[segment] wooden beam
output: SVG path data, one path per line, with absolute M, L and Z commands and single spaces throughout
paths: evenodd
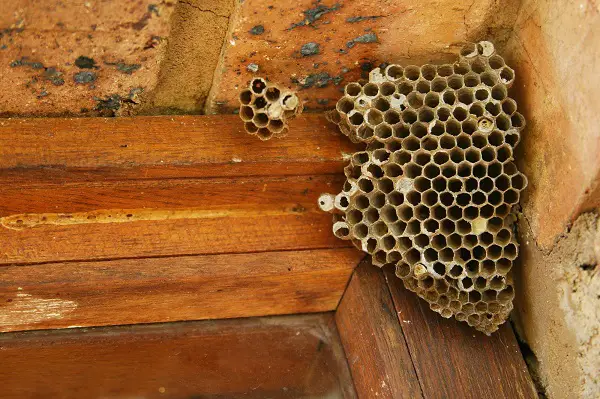
M 235 179 L 195 179 L 24 184 L 0 187 L 0 260 L 0 264 L 26 264 L 46 262 L 94 260 L 125 258 L 314 249 L 351 246 L 347 241 L 338 240 L 331 232 L 331 215 L 320 211 L 317 206 L 317 198 L 321 193 L 339 191 L 343 181 L 341 176 L 328 175 L 324 176 L 278 177 L 254 177 Z
M 395 276 L 392 269 L 385 269 L 385 276 L 391 292 L 400 325 L 404 334 L 425 398 L 471 398 L 475 399 L 518 398 L 537 398 L 532 381 L 509 323 L 505 323 L 498 331 L 489 337 L 453 319 L 445 319 L 429 309 L 428 304 L 403 287 L 401 280 Z
M 323 115 L 305 114 L 292 122 L 290 133 L 287 137 L 264 142 L 244 132 L 241 120 L 235 115 L 152 117 L 118 118 L 61 118 L 7 119 L 0 121 L 0 182 L 7 183 L 31 180 L 54 180 L 58 181 L 197 177 L 301 175 L 340 173 L 345 165 L 343 154 L 352 152 L 353 146 L 347 138 L 337 133 L 337 127 L 327 122 Z
M 370 265 L 370 260 L 361 263 L 353 276 L 336 313 L 336 321 L 358 395 L 362 398 L 423 398 L 422 393 L 401 328 L 398 323 L 388 288 L 380 270 Z
M 244 398 L 332 397 L 355 398 L 345 359 L 335 332 L 330 327 L 331 314 L 318 315 L 201 322 L 176 323 L 103 328 L 1 334 L 0 339 L 2 366 L 0 372 L 3 398 L 10 399 L 38 397 L 83 398 L 117 397 L 128 398 L 197 398 L 201 397 Z
M 0 268 L 0 332 L 10 331 L 127 324 L 240 317 L 330 311 L 337 307 L 353 269 L 362 256 L 357 250 L 340 249 L 158 258 L 119 260 L 114 261 L 54 263 L 31 266 L 7 266 Z

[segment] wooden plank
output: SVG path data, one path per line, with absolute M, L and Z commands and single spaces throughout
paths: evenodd
M 161 258 L 138 259 L 92 262 L 53 263 L 30 266 L 7 266 L 0 268 L 0 332 L 8 331 L 161 322 L 331 311 L 337 307 L 354 267 L 362 257 L 359 251 L 349 248 L 341 249 Z
M 305 114 L 292 122 L 290 133 L 287 137 L 264 142 L 244 132 L 241 120 L 235 115 L 152 117 L 118 118 L 81 118 L 3 119 L 0 123 L 0 181 L 9 182 L 16 180 L 58 180 L 126 179 L 274 175 L 296 175 L 340 173 L 345 165 L 342 154 L 352 152 L 353 147 L 347 138 L 337 133 L 337 127 L 327 122 L 323 115 Z
M 349 242 L 336 239 L 331 232 L 331 216 L 317 209 L 317 199 L 321 192 L 335 192 L 341 189 L 342 176 L 327 175 L 314 177 L 259 178 L 255 177 L 240 179 L 191 179 L 148 181 L 93 182 L 61 184 L 55 183 L 8 186 L 0 186 L 0 198 L 4 199 L 0 205 L 0 264 L 11 264 L 165 256 L 312 249 L 350 246 Z
M 370 261 L 363 261 L 356 270 L 344 295 L 336 313 L 336 322 L 347 357 L 358 396 L 362 398 L 423 398 L 422 393 L 401 328 L 393 310 L 393 304 L 382 271 L 370 265 Z
M 41 398 L 242 398 L 355 397 L 347 367 L 334 331 L 329 328 L 330 314 L 319 315 L 146 325 L 119 327 L 1 334 L 0 347 L 2 398 Z
M 390 289 L 399 321 L 402 327 L 425 398 L 445 398 L 454 397 L 480 399 L 513 398 L 537 398 L 533 384 L 510 325 L 506 323 L 495 333 L 489 337 L 454 319 L 445 319 L 429 309 L 428 304 L 403 287 L 401 280 L 396 277 L 392 269 L 385 269 L 385 276 Z

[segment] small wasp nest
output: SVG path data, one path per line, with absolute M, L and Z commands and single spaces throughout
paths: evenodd
M 277 85 L 267 84 L 265 79 L 258 77 L 252 80 L 248 89 L 243 90 L 240 95 L 240 107 L 239 114 L 241 118 L 245 123 L 245 130 L 250 134 L 258 136 L 262 140 L 267 140 L 273 137 L 282 137 L 286 135 L 288 130 L 287 121 L 293 118 L 302 112 L 302 105 L 295 93 L 280 89 Z
M 452 316 L 487 334 L 497 330 L 512 310 L 514 293 L 511 271 L 518 249 L 513 224 L 513 209 L 528 181 L 514 163 L 513 152 L 525 122 L 514 101 L 506 95 L 516 76 L 488 41 L 465 46 L 457 63 L 441 65 L 407 66 L 391 65 L 373 70 L 368 81 L 347 84 L 345 93 L 329 116 L 352 141 L 366 144 L 366 150 L 354 153 L 345 171 L 347 180 L 341 193 L 337 195 L 323 194 L 318 201 L 322 210 L 334 212 L 333 232 L 338 238 L 350 240 L 359 248 L 371 255 L 374 265 L 393 264 L 406 287 L 427 301 L 432 309 L 447 318 Z

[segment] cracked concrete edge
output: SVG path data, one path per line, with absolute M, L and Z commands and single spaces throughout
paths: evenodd
M 224 56 L 227 48 L 227 41 L 233 35 L 233 31 L 240 16 L 241 5 L 239 1 L 235 1 L 233 10 L 230 15 L 227 32 L 220 47 L 220 51 L 218 61 L 215 67 L 211 85 L 206 98 L 203 109 L 205 114 L 217 114 L 216 110 L 218 107 L 214 100 L 216 96 L 216 90 L 219 86 L 224 75 L 226 57 Z
M 229 28 L 231 15 L 235 8 L 236 0 L 216 0 L 208 1 L 191 0 L 178 2 L 171 18 L 171 32 L 163 61 L 161 65 L 157 83 L 154 90 L 146 96 L 146 100 L 138 110 L 137 114 L 203 114 L 204 105 L 213 82 L 216 68 L 219 62 L 224 41 Z
M 531 348 L 536 357 L 529 362 L 549 398 L 595 398 L 600 396 L 600 378 L 596 375 L 600 365 L 600 277 L 600 270 L 597 265 L 600 254 L 600 227 L 597 213 L 591 212 L 580 215 L 569 229 L 548 253 L 538 248 L 533 240 L 533 234 L 526 220 L 521 215 L 519 222 L 521 237 L 521 258 L 519 267 L 515 269 L 516 298 L 513 319 L 519 335 Z

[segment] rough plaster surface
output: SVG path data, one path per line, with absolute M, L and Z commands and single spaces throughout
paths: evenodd
M 307 109 L 332 109 L 345 84 L 367 75 L 370 70 L 384 62 L 402 64 L 453 61 L 464 42 L 491 38 L 500 48 L 507 39 L 518 9 L 518 1 L 427 0 L 420 2 L 388 0 L 366 0 L 360 1 L 338 0 L 275 2 L 271 0 L 242 1 L 231 23 L 210 95 L 206 105 L 207 113 L 231 112 L 236 107 L 239 89 L 247 84 L 254 75 L 263 76 L 278 84 L 297 90 Z M 252 72 L 256 65 L 259 71 Z
M 510 65 L 514 65 L 518 77 L 513 88 L 518 104 L 528 122 L 521 147 L 521 168 L 531 181 L 522 201 L 523 211 L 531 226 L 535 240 L 547 251 L 559 236 L 581 211 L 599 205 L 600 191 L 595 191 L 600 167 L 600 130 L 597 125 L 600 106 L 596 93 L 600 83 L 600 3 L 591 1 L 537 0 L 523 0 L 513 34 L 507 44 L 506 54 Z
M 515 303 L 516 323 L 521 336 L 525 339 L 537 357 L 537 372 L 549 398 L 600 398 L 600 292 L 600 269 L 597 264 L 600 257 L 600 226 L 597 213 L 585 213 L 578 218 L 570 229 L 549 252 L 542 251 L 535 243 L 533 234 L 524 217 L 520 220 L 521 242 L 521 267 L 515 271 L 516 298 Z
M 235 6 L 235 0 L 189 0 L 178 2 L 172 18 L 172 26 L 165 57 L 162 64 L 156 88 L 140 111 L 142 113 L 201 113 L 207 96 L 212 84 L 214 72 L 223 46 L 223 42 L 229 25 L 230 18 Z
M 169 32 L 169 22 L 174 2 L 170 0 L 142 0 L 135 2 L 124 2 L 116 0 L 90 0 L 86 1 L 66 0 L 13 0 L 0 2 L 0 86 L 3 90 L 0 96 L 0 116 L 80 116 L 111 115 L 125 113 L 141 101 L 145 92 L 152 89 L 156 83 L 159 69 L 163 43 Z M 76 66 L 76 61 L 80 55 L 92 59 L 95 63 L 83 62 Z

